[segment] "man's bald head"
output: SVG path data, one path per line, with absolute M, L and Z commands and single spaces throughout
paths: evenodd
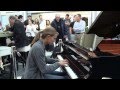
M 60 17 L 60 14 L 56 14 L 55 17 Z
M 57 14 L 55 16 L 56 21 L 60 22 L 59 21 L 60 19 L 60 15 L 58 14 Z

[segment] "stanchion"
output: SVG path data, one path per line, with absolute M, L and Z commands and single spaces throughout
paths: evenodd
M 14 79 L 17 79 L 17 72 L 16 59 L 16 47 L 14 46 L 10 47 L 12 48 L 12 53 L 13 65 L 13 69 Z

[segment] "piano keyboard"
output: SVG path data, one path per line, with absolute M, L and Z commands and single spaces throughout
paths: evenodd
M 71 78 L 72 79 L 77 79 L 78 77 L 71 68 L 70 68 L 67 64 L 65 68 L 68 74 Z M 57 57 L 59 60 L 63 60 L 62 56 L 61 55 L 57 55 Z

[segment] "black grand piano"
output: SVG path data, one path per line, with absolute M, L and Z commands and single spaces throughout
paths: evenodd
M 120 34 L 120 12 L 118 11 L 104 11 L 100 13 L 94 22 L 89 29 L 87 33 L 88 35 L 92 34 L 91 35 L 95 34 L 99 37 L 103 37 L 103 39 L 99 41 L 97 38 L 92 40 L 93 41 L 95 40 L 100 42 L 96 44 L 96 45 L 92 51 L 89 49 L 77 43 L 69 41 L 66 41 L 58 45 L 57 47 L 60 47 L 60 51 L 58 52 L 54 51 L 52 57 L 54 58 L 58 58 L 62 60 L 64 58 L 68 59 L 69 60 L 69 64 L 62 68 L 68 75 L 71 79 L 102 79 L 102 77 L 109 77 L 113 79 L 120 79 L 120 40 L 111 40 L 113 39 L 107 40 L 107 38 L 113 38 Z M 87 53 L 91 52 L 93 53 L 98 57 L 92 57 Z M 91 40 L 87 39 L 86 39 L 87 41 L 85 42 L 89 42 Z M 62 47 L 62 52 L 61 50 Z

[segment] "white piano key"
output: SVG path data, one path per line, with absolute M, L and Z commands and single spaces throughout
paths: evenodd
M 63 60 L 62 56 L 61 55 L 57 55 L 57 56 L 59 60 Z M 69 65 L 66 64 L 65 66 L 67 67 Z
M 62 55 L 57 55 L 57 56 L 59 60 L 63 60 L 64 59 L 60 56 Z
M 70 55 L 75 59 L 73 60 L 77 60 L 77 59 L 74 55 Z
M 77 76 L 70 67 L 65 67 L 65 68 L 69 75 L 72 79 L 77 79 L 78 77 Z
M 68 74 L 71 78 L 72 79 L 77 79 L 78 77 L 77 76 L 71 68 L 67 65 L 66 64 L 65 68 Z M 63 60 L 63 59 L 61 55 L 57 55 L 57 56 L 59 60 Z

